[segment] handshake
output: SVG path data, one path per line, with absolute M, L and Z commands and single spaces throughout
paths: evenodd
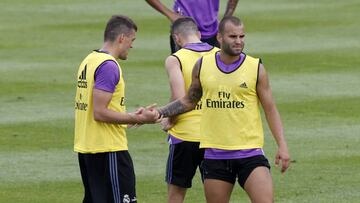
M 129 114 L 132 118 L 135 121 L 131 123 L 133 124 L 128 124 L 128 128 L 136 128 L 142 125 L 143 124 L 147 124 L 160 123 L 161 127 L 162 130 L 166 132 L 166 131 L 170 129 L 174 124 L 171 118 L 167 117 L 165 119 L 161 113 L 160 113 L 159 109 L 156 108 L 156 104 L 152 104 L 152 105 L 146 107 L 142 107 L 138 108 L 135 112 L 129 113 Z
M 142 107 L 138 108 L 135 112 L 129 113 L 129 117 L 130 115 L 132 122 L 130 123 L 134 124 L 130 127 L 135 127 L 142 124 L 148 124 L 157 123 L 161 122 L 162 118 L 162 116 L 159 111 L 156 107 L 156 104 L 152 104 L 152 105 L 146 107 Z

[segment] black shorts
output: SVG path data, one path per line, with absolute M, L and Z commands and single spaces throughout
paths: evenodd
M 184 188 L 191 188 L 192 184 L 192 180 L 195 174 L 197 169 L 200 165 L 203 159 L 204 155 L 204 149 L 199 149 L 199 142 L 190 142 L 184 141 L 177 144 L 170 144 L 169 149 L 169 153 L 166 170 L 166 174 L 165 181 L 169 184 L 175 185 Z
M 210 45 L 220 48 L 220 45 L 218 41 L 217 40 L 216 35 L 213 36 L 213 37 L 206 39 L 201 39 L 202 42 L 205 42 L 209 44 Z M 172 54 L 179 50 L 181 48 L 177 46 L 171 35 L 170 36 L 170 44 L 171 52 Z
M 217 159 L 204 159 L 201 165 L 201 169 L 203 172 L 203 179 L 215 179 L 225 181 L 234 184 L 237 177 L 239 185 L 244 188 L 244 185 L 251 172 L 257 167 L 264 166 L 270 169 L 269 163 L 265 156 L 261 155 L 257 156 L 239 159 L 215 160 Z
M 108 203 L 137 202 L 136 198 L 135 183 L 135 175 L 132 160 L 128 151 L 120 151 L 116 152 L 110 152 L 91 154 L 78 153 L 79 165 L 85 192 L 83 203 Z

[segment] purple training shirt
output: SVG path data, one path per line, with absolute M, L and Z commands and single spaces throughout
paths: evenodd
M 239 150 L 223 150 L 211 148 L 207 148 L 209 149 L 205 149 L 205 153 L 204 158 L 209 159 L 233 159 L 246 158 L 255 156 L 260 155 L 264 155 L 264 153 L 262 149 L 260 148 L 251 149 Z
M 244 61 L 246 57 L 247 56 L 243 53 L 240 54 L 240 59 L 231 64 L 226 64 L 220 60 L 220 52 L 217 52 L 216 55 L 216 63 L 218 67 L 222 72 L 226 73 L 230 73 L 234 71 L 239 68 Z
M 175 137 L 170 134 L 168 134 L 168 143 L 171 144 L 177 144 L 182 142 L 184 141 Z
M 217 34 L 218 28 L 218 20 L 219 4 L 219 0 L 175 0 L 173 8 L 173 11 L 180 14 L 180 15 L 192 17 L 196 22 L 201 33 L 201 39 L 207 39 L 212 37 Z
M 197 42 L 199 43 L 189 43 L 187 44 L 182 48 L 198 52 L 202 52 L 209 51 L 214 48 L 214 47 L 206 43 L 202 42 Z
M 95 83 L 95 87 L 93 88 L 97 89 L 112 93 L 115 91 L 115 88 L 118 83 L 120 78 L 120 74 L 119 69 L 117 65 L 114 61 L 110 60 L 103 62 L 97 69 L 94 76 Z

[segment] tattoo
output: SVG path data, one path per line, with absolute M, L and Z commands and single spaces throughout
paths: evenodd
M 191 102 L 192 103 L 196 103 L 201 99 L 202 95 L 202 89 L 200 85 L 200 87 L 196 85 L 192 84 L 194 85 L 190 86 L 189 91 L 189 99 Z
M 202 57 L 200 60 L 199 59 L 195 65 L 194 65 L 192 73 L 192 82 L 189 88 L 188 93 L 188 98 L 190 101 L 190 103 L 195 104 L 201 99 L 202 95 L 202 87 L 200 81 L 200 73 L 202 61 Z
M 199 77 L 201 65 L 200 66 L 201 60 L 200 62 L 198 61 L 195 65 L 192 72 L 192 82 L 188 91 L 184 98 L 174 101 L 164 107 L 158 109 L 159 114 L 164 117 L 170 117 L 187 112 L 195 108 L 196 105 L 201 98 L 202 96 L 202 89 Z
M 177 101 L 172 102 L 164 107 L 159 109 L 158 110 L 159 114 L 163 116 L 164 117 L 169 117 L 177 115 L 185 112 L 186 110 L 186 106 L 179 100 L 175 100 Z

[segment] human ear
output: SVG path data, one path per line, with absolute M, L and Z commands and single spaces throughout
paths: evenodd
M 119 34 L 116 41 L 119 43 L 122 43 L 124 41 L 125 37 L 125 35 L 124 34 L 120 34 L 120 36 Z

